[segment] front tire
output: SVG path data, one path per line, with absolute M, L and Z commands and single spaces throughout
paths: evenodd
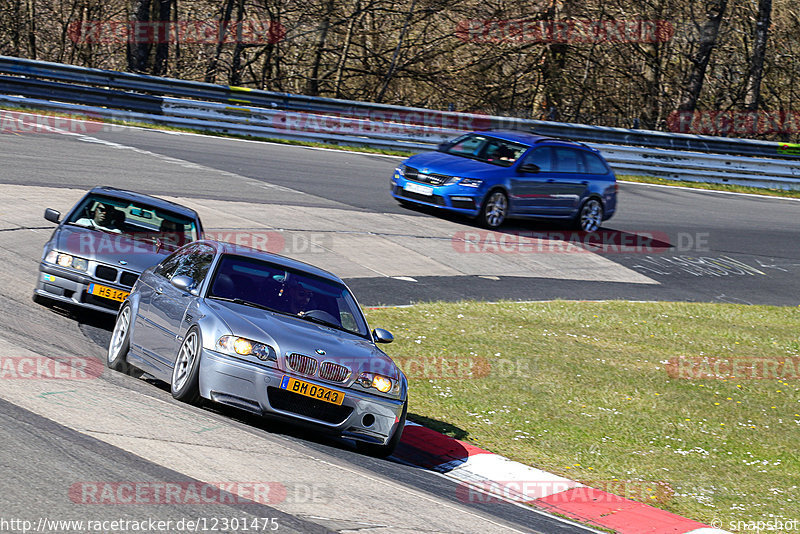
M 495 190 L 488 194 L 483 204 L 479 215 L 479 219 L 482 225 L 490 229 L 497 229 L 504 223 L 508 214 L 509 204 L 507 195 L 503 191 Z
M 202 339 L 198 327 L 191 327 L 187 333 L 179 349 L 174 365 L 171 383 L 171 393 L 175 399 L 192 404 L 196 404 L 200 401 L 199 384 L 199 367 L 202 348 Z
M 137 368 L 129 364 L 126 359 L 129 349 L 132 312 L 129 304 L 125 303 L 122 308 L 118 313 L 107 354 L 107 366 L 116 371 L 136 377 L 142 376 L 143 372 Z
M 408 402 L 406 401 L 403 406 L 402 413 L 396 429 L 385 445 L 379 445 L 363 442 L 356 442 L 356 446 L 358 450 L 370 456 L 381 458 L 385 458 L 392 455 L 400 441 L 406 421 Z
M 595 232 L 601 227 L 603 220 L 604 212 L 602 204 L 597 198 L 590 198 L 584 202 L 573 222 L 573 227 L 577 230 L 587 232 Z

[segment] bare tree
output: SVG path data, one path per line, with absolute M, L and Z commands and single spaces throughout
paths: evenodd
M 707 67 L 713 51 L 717 43 L 720 27 L 727 5 L 727 0 L 711 0 L 706 4 L 707 18 L 702 27 L 698 50 L 690 60 L 691 66 L 685 85 L 684 94 L 678 107 L 679 111 L 694 111 L 697 106 L 697 102 L 703 87 Z
M 745 100 L 745 107 L 747 110 L 754 111 L 758 109 L 760 105 L 761 95 L 760 96 L 763 69 L 765 60 L 769 28 L 771 23 L 772 7 L 772 0 L 759 0 L 753 48 L 747 82 Z

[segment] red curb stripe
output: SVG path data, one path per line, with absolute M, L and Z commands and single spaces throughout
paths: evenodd
M 703 524 L 663 510 L 600 490 L 585 487 L 576 488 L 529 502 L 534 506 L 572 518 L 627 534 L 678 534 L 701 528 L 710 528 Z
M 494 454 L 475 446 L 455 439 L 423 426 L 406 426 L 403 431 L 401 442 L 401 446 L 395 454 L 395 456 L 423 467 L 431 468 L 455 461 L 465 462 L 471 456 L 479 454 Z

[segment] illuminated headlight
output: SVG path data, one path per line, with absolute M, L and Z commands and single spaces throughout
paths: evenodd
M 469 178 L 462 178 L 459 184 L 459 185 L 468 187 L 472 187 L 477 188 L 481 186 L 483 182 L 482 180 Z
M 406 165 L 402 164 L 395 169 L 396 174 L 397 174 L 402 177 L 406 176 L 405 175 Z
M 374 388 L 383 393 L 390 393 L 388 392 L 396 393 L 400 384 L 387 377 L 377 374 L 365 372 L 361 374 L 356 382 L 365 388 Z
M 88 260 L 52 250 L 45 256 L 45 261 L 49 263 L 56 264 L 62 267 L 76 269 L 74 270 L 86 271 L 88 267 Z
M 221 352 L 236 356 L 254 356 L 263 361 L 271 360 L 276 361 L 277 359 L 276 353 L 270 346 L 244 338 L 235 336 L 222 336 L 217 342 L 216 349 Z

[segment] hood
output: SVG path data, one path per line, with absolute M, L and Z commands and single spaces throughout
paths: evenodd
M 509 169 L 511 167 L 502 167 L 464 157 L 448 154 L 441 152 L 432 152 L 413 156 L 404 161 L 403 164 L 413 167 L 421 171 L 425 169 L 430 173 L 440 174 L 452 176 L 463 176 L 476 178 L 487 175 L 495 175 L 497 172 Z
M 113 234 L 72 225 L 62 225 L 56 231 L 52 240 L 53 246 L 56 250 L 102 263 L 119 266 L 121 260 L 125 262 L 124 269 L 140 273 L 147 268 L 158 263 L 172 251 L 158 247 L 152 241 L 137 240 L 123 234 Z
M 227 302 L 207 299 L 206 303 L 228 325 L 232 334 L 268 344 L 276 350 L 280 367 L 286 370 L 285 359 L 286 355 L 294 352 L 316 358 L 319 362 L 330 361 L 346 366 L 351 370 L 350 383 L 363 372 L 375 372 L 394 379 L 399 379 L 399 372 L 391 358 L 379 349 L 370 341 L 355 335 L 297 318 L 248 306 Z M 317 354 L 317 350 L 324 350 L 324 355 Z

